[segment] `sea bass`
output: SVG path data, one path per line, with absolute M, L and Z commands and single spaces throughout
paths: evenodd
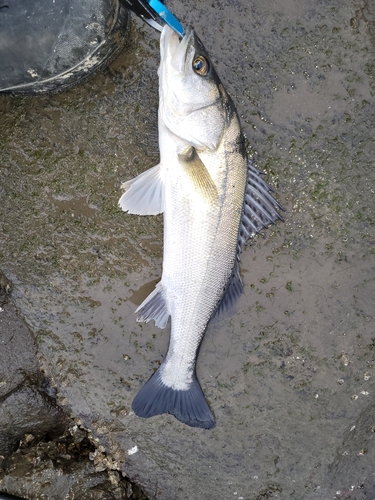
M 171 315 L 171 336 L 167 355 L 159 368 L 137 394 L 131 406 L 135 414 L 145 418 L 168 412 L 187 425 L 208 429 L 215 426 L 215 421 L 196 376 L 196 362 L 198 350 L 210 319 L 217 313 L 230 307 L 242 292 L 242 284 L 239 271 L 239 255 L 249 237 L 278 219 L 280 206 L 269 193 L 272 189 L 260 178 L 260 172 L 249 163 L 237 113 L 233 103 L 222 84 L 203 45 L 191 27 L 182 40 L 166 25 L 161 36 L 161 60 L 159 70 L 159 108 L 158 115 L 160 163 L 121 186 L 126 190 L 118 203 L 125 212 L 142 215 L 164 214 L 164 253 L 162 278 L 154 290 L 137 309 L 139 321 L 147 322 L 153 319 L 158 327 L 164 328 Z

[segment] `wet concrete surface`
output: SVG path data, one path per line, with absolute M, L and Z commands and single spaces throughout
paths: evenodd
M 248 142 L 248 148 L 285 209 L 285 220 L 254 239 L 242 255 L 241 266 L 245 290 L 234 315 L 210 325 L 200 352 L 198 374 L 218 424 L 212 432 L 189 428 L 166 414 L 143 421 L 131 413 L 131 400 L 165 356 L 169 334 L 153 325 L 136 324 L 134 312 L 160 277 L 162 258 L 162 217 L 127 216 L 117 208 L 121 183 L 157 163 L 158 34 L 133 21 L 127 48 L 107 70 L 65 94 L 36 98 L 0 98 L 1 203 L 0 267 L 14 285 L 13 301 L 36 337 L 39 363 L 57 392 L 57 401 L 79 428 L 87 431 L 97 450 L 90 455 L 95 466 L 122 473 L 142 486 L 149 497 L 163 499 L 234 498 L 250 500 L 271 498 L 326 499 L 370 499 L 374 497 L 374 358 L 375 354 L 374 305 L 375 234 L 374 229 L 374 75 L 374 4 L 369 2 L 245 1 L 174 1 L 167 4 L 184 23 L 193 25 L 204 42 L 225 85 L 236 104 Z

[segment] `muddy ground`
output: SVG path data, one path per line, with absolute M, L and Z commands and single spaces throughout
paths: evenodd
M 184 23 L 193 25 L 205 44 L 226 87 L 236 104 L 248 142 L 248 150 L 285 209 L 284 220 L 254 239 L 242 255 L 241 266 L 245 290 L 236 307 L 235 314 L 210 325 L 199 354 L 198 376 L 218 423 L 212 431 L 189 428 L 166 414 L 143 421 L 130 411 L 133 397 L 164 357 L 168 342 L 168 331 L 136 323 L 134 311 L 160 278 L 162 259 L 162 217 L 129 216 L 117 209 L 121 183 L 158 163 L 157 127 L 159 34 L 137 21 L 132 23 L 126 48 L 107 70 L 66 93 L 40 98 L 0 97 L 1 217 L 0 267 L 13 284 L 12 300 L 35 336 L 38 361 L 56 395 L 56 403 L 79 429 L 87 433 L 95 447 L 89 457 L 98 471 L 108 470 L 141 485 L 146 495 L 163 500 L 296 498 L 300 500 L 375 499 L 374 299 L 375 243 L 374 221 L 375 3 L 323 0 L 318 2 L 226 0 L 215 2 L 173 0 L 167 4 Z M 38 485 L 15 470 L 3 477 L 0 487 L 32 499 L 38 498 Z

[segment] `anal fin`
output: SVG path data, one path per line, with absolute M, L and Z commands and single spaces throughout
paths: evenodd
M 135 311 L 137 313 L 138 311 L 137 321 L 148 323 L 151 319 L 155 321 L 156 326 L 162 329 L 166 327 L 168 320 L 170 314 L 165 300 L 163 296 L 163 291 L 162 284 L 163 283 L 159 282 L 154 289 Z

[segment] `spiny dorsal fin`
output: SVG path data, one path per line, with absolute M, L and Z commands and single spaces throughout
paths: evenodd
M 245 192 L 243 213 L 240 227 L 238 245 L 237 250 L 239 255 L 248 239 L 252 237 L 262 229 L 267 227 L 271 224 L 274 224 L 278 219 L 283 220 L 277 210 L 284 210 L 269 192 L 273 192 L 272 188 L 260 177 L 262 173 L 254 167 L 251 160 L 248 165 L 248 173 L 247 184 Z
M 178 159 L 181 166 L 183 167 L 194 187 L 201 195 L 205 199 L 210 203 L 216 203 L 218 200 L 218 194 L 216 186 L 210 174 L 200 158 L 195 148 L 190 146 L 186 151 L 178 155 Z

